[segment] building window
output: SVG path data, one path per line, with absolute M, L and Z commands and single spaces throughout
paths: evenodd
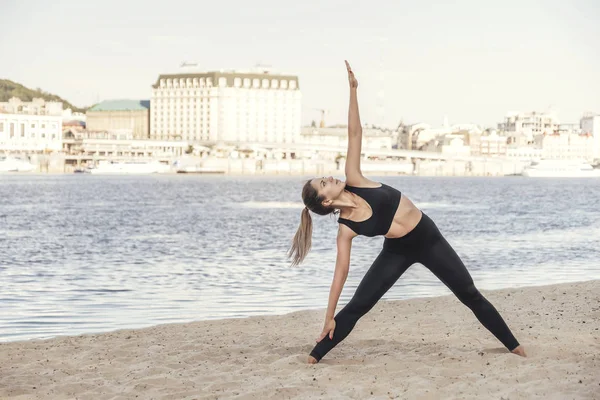
M 25 124 L 23 123 L 19 125 L 21 126 L 20 127 L 21 137 L 25 137 Z

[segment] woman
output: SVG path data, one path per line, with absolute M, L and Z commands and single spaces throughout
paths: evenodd
M 493 305 L 486 300 L 474 285 L 472 278 L 459 257 L 442 235 L 433 221 L 395 188 L 365 178 L 361 173 L 360 164 L 362 133 L 357 100 L 358 83 L 349 65 L 346 61 L 350 90 L 347 157 L 345 169 L 346 183 L 330 177 L 317 178 L 307 181 L 302 190 L 302 196 L 305 207 L 302 212 L 301 223 L 288 254 L 292 259 L 292 264 L 296 265 L 303 261 L 311 246 L 312 224 L 309 210 L 320 215 L 339 213 L 339 227 L 337 235 L 337 254 L 335 270 L 323 329 L 308 359 L 311 364 L 316 363 L 349 334 L 359 319 L 368 312 L 408 268 L 418 261 L 430 270 L 472 311 L 480 322 L 511 352 L 524 357 L 525 352 Z M 362 280 L 348 304 L 334 317 L 335 309 L 348 274 L 352 240 L 356 235 L 375 236 L 384 234 L 385 238 L 382 250 Z

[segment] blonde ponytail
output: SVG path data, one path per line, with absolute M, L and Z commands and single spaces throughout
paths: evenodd
M 293 239 L 291 247 L 288 252 L 288 258 L 292 258 L 292 267 L 300 264 L 304 259 L 310 250 L 312 242 L 312 219 L 308 209 L 306 206 L 302 212 L 300 225 Z

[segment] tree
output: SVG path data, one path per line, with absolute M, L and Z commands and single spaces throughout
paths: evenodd
M 11 97 L 16 97 L 25 102 L 31 101 L 35 98 L 41 98 L 47 101 L 59 101 L 63 103 L 63 109 L 71 108 L 75 112 L 80 112 L 85 113 L 86 109 L 73 106 L 72 104 L 58 96 L 44 91 L 39 88 L 32 90 L 18 83 L 8 80 L 0 79 L 0 102 L 7 102 Z

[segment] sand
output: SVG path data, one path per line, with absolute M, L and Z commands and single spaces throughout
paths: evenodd
M 296 312 L 287 315 L 204 321 L 90 335 L 66 336 L 45 340 L 0 343 L 0 399 L 7 399 L 304 399 L 533 399 L 600 399 L 600 280 L 576 283 L 481 292 L 496 306 L 528 353 L 527 359 L 511 354 L 475 319 L 474 315 L 453 296 L 381 302 L 359 322 L 350 336 L 316 365 L 306 365 L 307 356 L 322 328 L 324 309 Z

